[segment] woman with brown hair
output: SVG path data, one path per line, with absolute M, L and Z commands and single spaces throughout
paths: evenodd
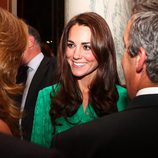
M 116 66 L 116 57 L 114 44 L 111 32 L 105 20 L 99 14 L 92 12 L 85 12 L 74 17 L 69 21 L 64 30 L 61 38 L 57 56 L 57 60 L 59 75 L 59 83 L 44 89 L 40 91 L 37 99 L 34 117 L 34 121 L 32 135 L 32 142 L 48 147 L 50 147 L 51 140 L 54 134 L 58 134 L 71 128 L 76 125 L 82 124 L 117 111 L 122 111 L 127 104 L 127 96 L 126 89 L 116 84 L 118 78 Z
M 16 84 L 16 77 L 18 68 L 20 64 L 22 55 L 27 45 L 27 39 L 28 29 L 26 24 L 15 16 L 6 10 L 0 8 L 0 132 L 6 133 L 12 135 L 17 135 L 18 129 L 18 120 L 21 114 L 14 100 L 16 95 L 21 92 L 22 87 L 21 86 Z

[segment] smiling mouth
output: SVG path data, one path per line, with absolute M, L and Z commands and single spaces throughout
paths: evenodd
M 74 65 L 79 66 L 84 66 L 86 64 L 84 63 L 77 63 L 73 62 Z

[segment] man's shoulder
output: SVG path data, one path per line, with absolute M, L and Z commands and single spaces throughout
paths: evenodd
M 51 157 L 52 153 L 51 151 L 45 148 L 35 144 L 20 140 L 15 137 L 0 133 L 0 141 L 4 143 L 0 143 L 0 147 L 1 157 L 10 158 L 8 157 L 25 158 L 32 158 L 36 157 L 37 158 L 41 158 L 45 157 L 46 158 Z M 9 148 L 10 147 L 12 148 Z
M 50 61 L 56 62 L 56 57 L 55 56 L 49 57 L 44 55 L 43 61 L 44 60 L 51 62 Z

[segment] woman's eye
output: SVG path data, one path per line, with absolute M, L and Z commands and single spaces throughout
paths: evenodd
M 75 45 L 72 43 L 67 43 L 67 47 L 72 48 L 74 48 Z
M 91 50 L 91 46 L 87 45 L 84 45 L 83 48 L 85 50 Z

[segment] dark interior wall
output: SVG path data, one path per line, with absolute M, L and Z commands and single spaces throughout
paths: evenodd
M 43 42 L 50 41 L 51 43 L 51 41 L 53 42 L 48 45 L 51 47 L 52 47 L 54 53 L 56 54 L 56 51 L 59 40 L 64 26 L 64 0 L 20 0 L 17 4 L 17 16 L 24 19 L 27 23 L 33 26 L 39 31 Z

